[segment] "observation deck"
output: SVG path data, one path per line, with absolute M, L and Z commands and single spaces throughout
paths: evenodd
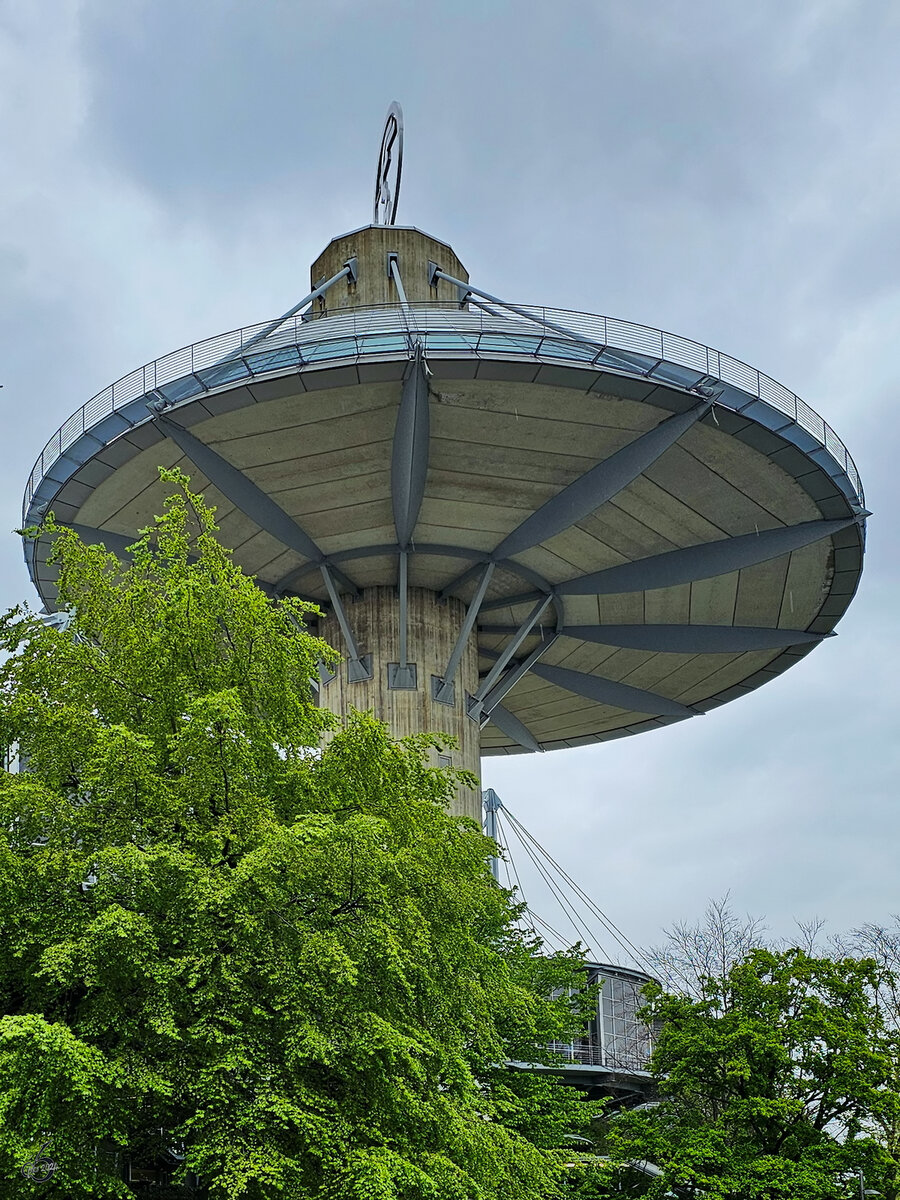
M 411 303 L 414 325 L 422 333 L 428 357 L 494 359 L 499 355 L 512 361 L 572 364 L 690 390 L 702 384 L 721 388 L 716 404 L 757 422 L 807 452 L 821 452 L 817 459 L 844 495 L 863 506 L 864 495 L 859 473 L 849 451 L 830 425 L 797 395 L 753 367 L 722 352 L 671 333 L 611 317 L 534 305 L 518 305 L 543 322 L 565 323 L 585 340 L 539 332 L 524 320 L 426 303 Z M 353 309 L 313 321 L 295 314 L 262 342 L 254 341 L 273 321 L 244 326 L 182 347 L 136 369 L 97 393 L 63 423 L 47 442 L 30 471 L 23 502 L 23 524 L 38 519 L 42 508 L 91 456 L 90 450 L 148 421 L 147 402 L 161 398 L 169 405 L 217 394 L 230 385 L 283 374 L 285 368 L 307 372 L 314 367 L 350 366 L 409 357 L 410 330 L 400 303 Z M 304 382 L 307 391 L 326 384 L 311 377 Z M 215 365 L 234 354 L 227 368 Z
M 22 523 L 36 525 L 50 509 L 84 537 L 122 555 L 163 504 L 158 466 L 182 467 L 217 508 L 222 541 L 268 593 L 302 595 L 324 608 L 319 631 L 346 655 L 341 671 L 318 681 L 320 702 L 339 714 L 370 706 L 397 734 L 426 728 L 458 739 L 452 762 L 477 772 L 480 756 L 593 744 L 685 720 L 744 694 L 793 665 L 831 632 L 855 593 L 862 566 L 866 509 L 858 471 L 841 439 L 805 402 L 752 367 L 686 338 L 612 318 L 503 301 L 473 286 L 450 248 L 412 228 L 369 226 L 334 240 L 313 267 L 312 279 L 335 272 L 285 316 L 195 343 L 139 368 L 90 400 L 48 441 L 27 483 Z M 25 542 L 26 560 L 43 602 L 52 610 L 57 590 L 46 537 Z M 477 818 L 481 803 L 473 791 L 461 808 Z

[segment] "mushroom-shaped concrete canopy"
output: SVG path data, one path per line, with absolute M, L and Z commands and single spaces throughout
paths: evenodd
M 450 247 L 410 227 L 370 226 L 334 240 L 312 268 L 312 293 L 285 318 L 210 339 L 151 363 L 88 402 L 49 443 L 31 474 L 25 501 L 26 524 L 51 509 L 87 537 L 122 551 L 162 505 L 157 466 L 181 466 L 217 506 L 222 539 L 265 589 L 313 597 L 323 608 L 322 629 L 346 656 L 337 676 L 319 681 L 320 702 L 338 712 L 371 707 L 399 734 L 426 728 L 456 736 L 451 762 L 477 771 L 480 754 L 505 754 L 589 744 L 653 729 L 706 712 L 776 677 L 829 635 L 855 592 L 862 567 L 865 509 L 858 474 L 841 440 L 805 403 L 752 368 L 684 338 L 598 316 L 506 304 L 473 285 Z M 46 605 L 55 605 L 54 571 L 41 538 L 25 546 L 32 577 Z M 474 789 L 459 804 L 477 815 Z

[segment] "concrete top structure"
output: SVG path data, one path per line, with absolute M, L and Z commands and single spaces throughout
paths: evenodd
M 165 491 L 156 468 L 181 466 L 217 508 L 222 540 L 267 591 L 310 597 L 325 608 L 322 630 L 346 656 L 338 679 L 322 678 L 319 700 L 336 711 L 373 706 L 398 734 L 428 727 L 454 734 L 463 745 L 452 761 L 477 770 L 479 756 L 584 745 L 650 730 L 709 711 L 779 675 L 831 633 L 856 590 L 862 567 L 865 513 L 860 477 L 842 442 L 808 405 L 752 368 L 686 339 L 609 318 L 506 303 L 474 286 L 451 248 L 416 229 L 373 225 L 335 239 L 312 266 L 313 292 L 283 318 L 192 345 L 145 366 L 88 402 L 48 443 L 30 477 L 23 510 L 26 526 L 49 512 L 120 553 L 160 510 Z M 44 603 L 52 610 L 57 593 L 46 538 L 24 544 L 29 570 Z
M 468 282 L 468 276 L 462 264 L 448 245 L 412 227 L 372 225 L 364 227 L 334 239 L 312 265 L 310 271 L 310 284 L 313 289 L 339 272 L 346 262 L 362 257 L 369 269 L 363 270 L 343 288 L 336 288 L 318 298 L 309 315 L 313 317 L 364 307 L 396 305 L 399 301 L 396 282 L 387 271 L 388 254 L 403 260 L 403 283 L 407 301 L 413 304 L 423 303 L 454 307 L 459 289 L 444 280 L 435 279 L 428 269 L 429 263 L 441 264 L 447 273 Z

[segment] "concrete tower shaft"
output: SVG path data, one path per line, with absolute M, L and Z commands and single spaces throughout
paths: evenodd
M 394 738 L 425 731 L 453 736 L 459 746 L 432 757 L 435 765 L 450 765 L 480 774 L 480 727 L 466 715 L 465 698 L 477 691 L 478 661 L 476 639 L 470 635 L 464 639 L 464 648 L 447 702 L 438 701 L 439 684 L 463 625 L 467 607 L 454 597 L 440 602 L 436 593 L 424 588 L 408 588 L 405 616 L 397 589 L 386 587 L 364 588 L 355 601 L 346 602 L 346 611 L 366 666 L 371 672 L 371 678 L 351 681 L 351 660 L 345 656 L 334 679 L 323 678 L 319 692 L 321 704 L 344 719 L 352 709 L 370 709 L 387 724 Z M 481 801 L 478 789 L 460 788 L 453 811 L 480 820 Z M 347 649 L 335 614 L 329 614 L 320 624 L 320 635 L 346 654 Z M 408 642 L 406 671 L 400 669 L 403 656 L 400 638 L 404 625 Z
M 335 678 L 322 677 L 319 692 L 320 704 L 344 719 L 352 709 L 371 709 L 396 738 L 419 732 L 451 735 L 457 745 L 431 755 L 434 765 L 453 765 L 480 775 L 480 725 L 466 715 L 466 699 L 478 689 L 478 645 L 472 628 L 464 630 L 466 605 L 422 587 L 409 588 L 403 574 L 398 588 L 377 586 L 360 589 L 352 600 L 344 599 L 344 628 L 335 610 L 330 611 L 319 627 L 322 637 L 346 654 Z M 467 283 L 468 273 L 450 246 L 412 227 L 370 225 L 333 239 L 310 267 L 311 289 L 338 275 L 349 262 L 353 271 L 317 298 L 310 315 L 319 319 L 358 308 L 406 309 L 413 341 L 417 311 L 423 306 L 460 310 L 458 286 L 437 278 L 434 267 Z M 481 820 L 480 789 L 459 788 L 453 808 L 457 813 Z M 410 433 L 410 470 L 414 473 L 416 400 L 397 412 L 396 434 L 407 425 Z M 420 410 L 429 403 L 425 369 L 414 362 L 413 392 L 418 386 Z M 457 647 L 454 679 L 443 679 Z M 398 540 L 406 549 L 407 541 L 398 512 Z M 395 460 L 400 475 L 406 468 Z
M 356 307 L 395 305 L 405 300 L 412 304 L 429 304 L 450 308 L 459 308 L 458 288 L 444 280 L 436 280 L 428 265 L 434 264 L 447 274 L 468 283 L 468 273 L 452 249 L 446 244 L 412 227 L 371 225 L 335 238 L 313 263 L 310 271 L 311 289 L 338 274 L 348 261 L 356 260 L 355 279 L 349 278 L 332 287 L 315 305 L 314 315 L 321 316 Z M 395 272 L 390 269 L 389 256 L 395 256 Z M 399 272 L 400 289 L 396 277 Z

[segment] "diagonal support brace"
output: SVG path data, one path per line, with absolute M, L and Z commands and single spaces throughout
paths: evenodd
M 266 339 L 286 321 L 319 297 L 327 293 L 334 284 L 346 277 L 352 282 L 356 282 L 358 271 L 358 258 L 350 258 L 338 273 L 318 286 L 280 317 L 275 320 L 245 342 L 239 348 L 218 360 L 212 366 L 219 366 L 238 358 L 251 347 Z
M 481 581 L 468 608 L 446 669 L 442 678 L 434 690 L 434 699 L 442 703 L 454 704 L 454 692 L 453 683 L 468 640 L 475 625 L 480 608 L 494 571 L 494 563 L 487 563 Z
M 469 706 L 468 715 L 483 727 L 488 721 L 493 710 L 508 693 L 532 668 L 554 643 L 558 635 L 554 633 L 538 646 L 534 651 L 518 664 L 486 694 L 483 700 L 479 701 L 473 699 Z
M 348 681 L 353 682 L 360 682 L 372 679 L 371 661 L 366 661 L 370 656 L 362 657 L 355 638 L 350 627 L 346 612 L 338 592 L 330 568 L 323 562 L 319 567 L 348 652 Z
M 528 728 L 512 712 L 498 704 L 493 707 L 489 720 L 504 734 L 523 748 L 533 752 L 543 752 L 543 748 Z
M 461 305 L 469 295 L 475 295 L 494 303 L 532 323 L 556 332 L 583 345 L 591 346 L 600 351 L 607 349 L 605 345 L 556 323 L 537 316 L 518 306 L 504 301 L 500 298 L 449 275 L 434 264 L 429 264 L 429 285 L 436 286 L 436 280 L 443 280 L 457 287 Z
M 475 702 L 480 703 L 499 679 L 508 664 L 553 600 L 552 594 L 548 594 L 543 600 L 537 602 L 525 620 L 508 643 L 503 649 L 499 657 L 479 687 L 474 697 Z

